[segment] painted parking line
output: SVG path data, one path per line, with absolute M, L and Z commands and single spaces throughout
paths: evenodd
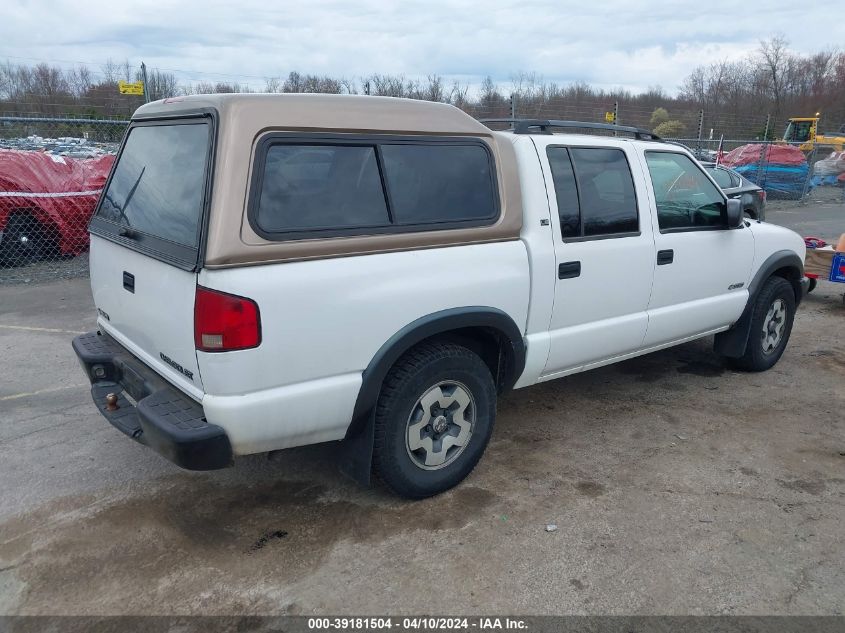
M 49 328 L 26 326 L 8 325 L 0 324 L 0 329 L 7 329 L 28 331 L 52 333 L 82 334 L 86 333 L 82 331 L 76 331 L 63 329 Z
M 77 384 L 61 387 L 47 388 L 30 392 L 23 392 L 4 396 L 0 396 L 0 402 L 34 396 L 66 390 L 82 388 L 88 386 L 84 384 Z

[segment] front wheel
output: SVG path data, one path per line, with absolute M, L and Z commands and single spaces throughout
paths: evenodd
M 756 298 L 752 313 L 750 334 L 745 353 L 742 357 L 733 360 L 733 364 L 738 368 L 748 371 L 765 371 L 775 365 L 783 354 L 789 339 L 794 319 L 796 304 L 794 290 L 790 282 L 780 277 L 771 277 L 764 284 Z
M 477 354 L 461 345 L 445 343 L 424 343 L 407 352 L 390 371 L 383 385 L 376 409 L 374 457 L 374 471 L 393 491 L 404 497 L 418 499 L 434 495 L 453 487 L 469 475 L 483 454 L 492 432 L 496 411 L 496 390 L 489 368 Z

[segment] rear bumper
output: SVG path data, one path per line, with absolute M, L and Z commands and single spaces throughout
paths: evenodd
M 91 391 L 94 402 L 101 414 L 116 428 L 133 439 L 151 448 L 177 465 L 190 470 L 214 470 L 232 465 L 233 453 L 228 436 L 221 427 L 207 422 L 201 405 L 180 392 L 108 335 L 100 332 L 90 332 L 73 338 L 73 347 L 92 385 Z M 110 407 L 106 401 L 109 394 L 117 395 L 116 406 Z

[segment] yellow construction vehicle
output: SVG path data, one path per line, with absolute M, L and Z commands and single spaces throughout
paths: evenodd
M 832 151 L 843 151 L 845 147 L 845 123 L 840 127 L 838 132 L 818 132 L 818 124 L 821 116 L 817 112 L 815 117 L 796 117 L 790 118 L 783 137 L 783 141 L 797 145 L 802 151 L 809 152 L 817 148 L 822 149 L 828 148 Z

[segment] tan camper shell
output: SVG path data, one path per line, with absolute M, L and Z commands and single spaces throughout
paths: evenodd
M 243 94 L 222 94 L 173 98 L 144 105 L 133 115 L 133 121 L 195 116 L 212 116 L 216 130 L 211 202 L 203 264 L 209 268 L 453 245 L 518 239 L 522 221 L 520 187 L 512 144 L 497 142 L 491 130 L 452 105 L 415 100 L 349 95 L 292 94 L 288 95 Z M 254 182 L 251 176 L 262 140 L 305 134 L 312 140 L 317 132 L 327 140 L 343 139 L 364 141 L 388 137 L 398 140 L 409 137 L 445 141 L 475 141 L 485 144 L 492 157 L 499 194 L 499 216 L 482 226 L 444 228 L 429 226 L 405 227 L 381 234 L 368 235 L 357 229 L 353 235 L 324 237 L 314 235 L 293 239 L 261 236 L 250 222 L 247 212 Z

